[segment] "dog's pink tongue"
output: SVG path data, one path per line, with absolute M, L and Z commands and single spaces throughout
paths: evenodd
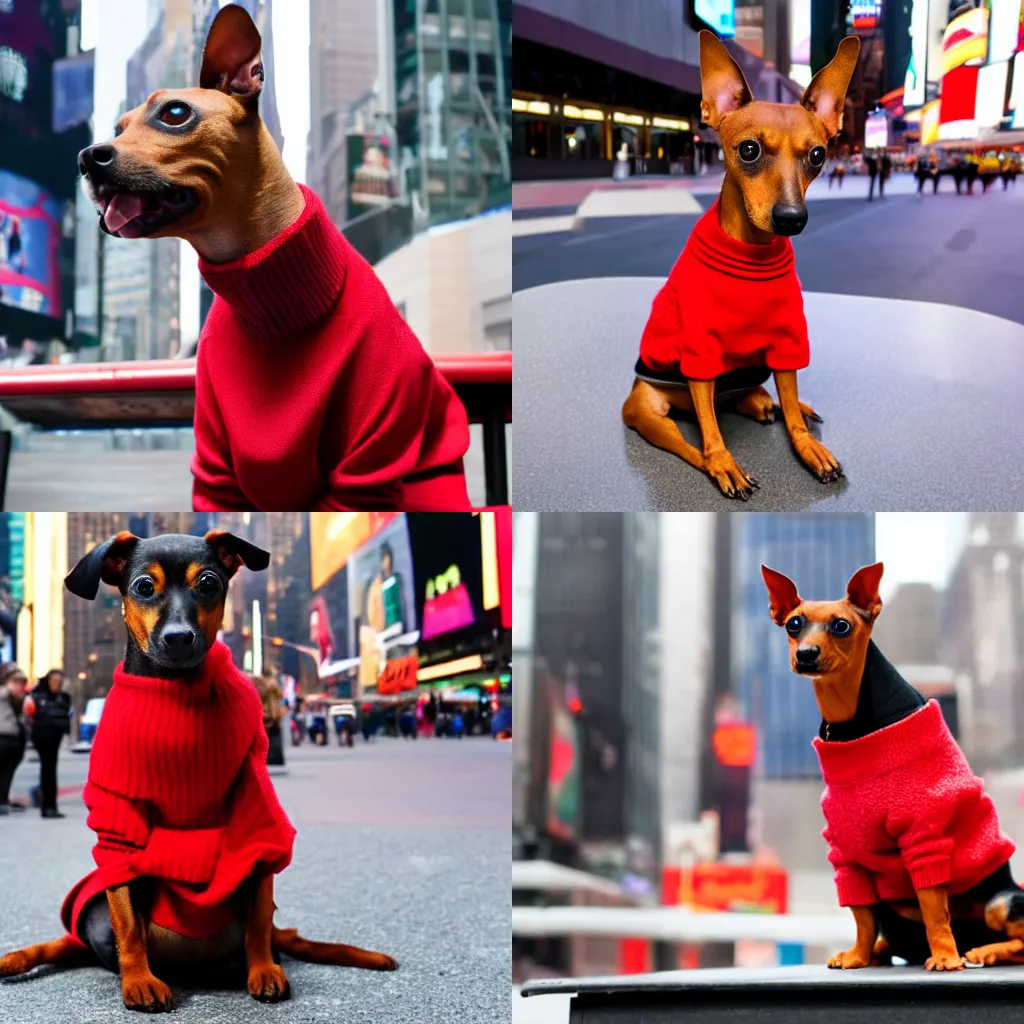
M 141 215 L 143 208 L 143 202 L 140 197 L 131 195 L 117 194 L 111 200 L 104 213 L 104 221 L 108 230 L 112 233 L 118 232 L 125 224 Z

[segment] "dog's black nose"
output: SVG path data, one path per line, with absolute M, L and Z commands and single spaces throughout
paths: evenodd
M 796 652 L 796 659 L 798 666 L 812 666 L 817 663 L 820 653 L 820 647 L 800 646 Z
M 771 214 L 772 230 L 779 235 L 789 236 L 801 233 L 807 222 L 808 214 L 805 206 L 778 203 L 773 206 Z
M 110 144 L 99 144 L 84 149 L 79 153 L 78 160 L 80 171 L 84 174 L 88 174 L 109 169 L 113 164 L 116 158 L 116 149 Z
M 163 641 L 166 648 L 172 656 L 190 654 L 198 636 L 193 629 L 186 627 L 171 627 L 164 630 L 163 635 Z

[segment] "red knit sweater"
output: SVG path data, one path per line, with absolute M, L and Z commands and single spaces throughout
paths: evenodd
M 197 361 L 193 508 L 197 510 L 469 510 L 462 460 L 468 445 L 467 417 L 463 406 L 396 309 L 373 270 L 336 229 L 318 196 L 301 185 L 306 206 L 297 221 L 255 252 L 225 265 L 200 261 L 201 272 L 216 296 L 202 332 Z
M 734 239 L 723 231 L 719 222 L 719 199 L 698 221 L 665 284 L 656 296 L 641 340 L 640 358 L 651 370 L 680 372 L 689 379 L 709 380 L 731 370 L 754 366 L 783 371 L 803 369 L 809 364 L 809 343 L 800 283 L 796 274 L 793 248 L 789 237 L 776 236 L 766 245 L 751 244 Z
M 281 872 L 290 862 L 295 832 L 278 801 L 266 768 L 267 743 L 261 699 L 252 682 L 234 667 L 228 647 L 218 642 L 211 648 L 195 676 L 175 681 L 127 675 L 122 664 L 117 667 L 92 750 L 84 799 L 89 811 L 87 823 L 98 835 L 93 854 L 97 868 L 72 888 L 61 909 L 63 923 L 76 936 L 79 915 L 91 896 L 144 875 L 159 879 L 151 912 L 152 922 L 192 938 L 210 937 L 230 922 L 229 898 L 251 875 Z
M 864 906 L 881 900 L 912 899 L 917 889 L 948 884 L 951 894 L 963 893 L 1010 859 L 1016 845 L 1000 830 L 995 808 L 946 726 L 937 702 L 932 700 L 905 719 L 861 738 L 846 742 L 814 741 L 826 787 L 821 802 L 827 825 L 823 835 L 829 845 L 829 859 L 833 866 L 841 906 Z

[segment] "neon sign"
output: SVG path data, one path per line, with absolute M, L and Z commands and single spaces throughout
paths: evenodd
M 428 601 L 433 599 L 438 595 L 445 594 L 448 590 L 461 586 L 461 574 L 458 566 L 453 564 L 441 574 L 427 581 L 426 590 L 426 597 Z

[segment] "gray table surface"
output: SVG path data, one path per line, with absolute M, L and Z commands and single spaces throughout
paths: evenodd
M 652 447 L 623 425 L 619 410 L 632 384 L 639 340 L 661 278 L 576 279 L 528 289 L 513 294 L 514 382 L 518 438 L 512 461 L 515 507 L 526 510 L 865 511 L 894 510 L 1015 510 L 1024 507 L 1024 475 L 1019 471 L 1024 412 L 1019 383 L 1024 380 L 1024 325 L 961 307 L 908 300 L 814 293 L 804 294 L 812 348 L 811 366 L 800 374 L 801 397 L 810 402 L 826 421 L 814 431 L 842 462 L 847 478 L 822 486 L 803 468 L 791 448 L 782 422 L 766 427 L 732 413 L 722 413 L 720 423 L 725 442 L 741 467 L 759 479 L 761 487 L 747 503 L 726 500 L 708 477 L 667 453 Z M 700 445 L 696 423 L 682 421 L 684 436 Z

